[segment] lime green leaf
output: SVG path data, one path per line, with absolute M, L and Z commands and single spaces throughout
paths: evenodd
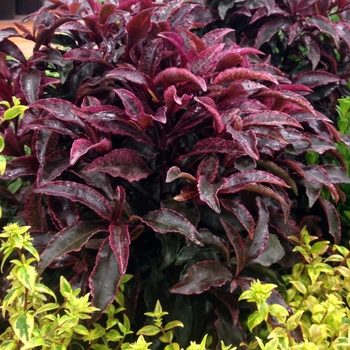
M 160 329 L 156 326 L 152 325 L 148 325 L 143 327 L 137 332 L 137 335 L 141 335 L 152 336 L 157 335 L 160 331 Z
M 23 117 L 25 110 L 29 109 L 28 108 L 27 106 L 17 105 L 19 106 L 14 106 L 8 109 L 4 112 L 4 120 L 8 120 L 13 119 L 19 116 L 21 118 Z
M 300 322 L 302 316 L 304 312 L 305 311 L 298 311 L 293 315 L 288 318 L 286 322 L 286 327 L 288 331 L 291 331 L 297 328 Z
M 76 325 L 73 329 L 73 331 L 77 333 L 77 334 L 84 335 L 88 335 L 89 333 L 88 329 L 85 326 L 81 325 Z
M 107 340 L 110 341 L 116 342 L 117 341 L 124 338 L 125 337 L 121 335 L 117 330 L 113 329 L 109 330 L 106 334 Z
M 2 152 L 5 146 L 5 143 L 3 138 L 0 134 L 0 154 Z
M 320 255 L 324 254 L 327 250 L 329 246 L 330 241 L 322 241 L 315 243 L 311 248 L 311 253 L 314 254 Z
M 269 313 L 273 316 L 274 316 L 279 320 L 284 317 L 290 316 L 289 315 L 289 313 L 286 308 L 281 305 L 277 304 L 272 304 L 271 306 L 270 304 Z
M 169 330 L 176 327 L 184 327 L 183 323 L 179 321 L 175 320 L 170 322 L 165 325 L 164 330 Z
M 26 288 L 32 292 L 34 292 L 35 288 L 35 282 L 37 275 L 37 273 L 35 267 L 28 265 L 24 265 L 20 267 L 19 268 L 17 272 L 17 277 L 18 279 L 25 287 Z
M 3 175 L 5 173 L 6 167 L 6 158 L 4 156 L 0 155 L 0 175 Z
M 180 350 L 180 348 L 179 344 L 175 343 L 171 344 L 169 344 L 163 348 L 165 349 L 163 350 Z
M 334 271 L 338 271 L 340 274 L 346 278 L 350 278 L 350 271 L 347 267 L 343 266 L 339 266 L 334 268 Z
M 170 343 L 172 340 L 174 335 L 172 331 L 168 331 L 166 334 L 159 337 L 159 340 L 164 343 Z
M 288 335 L 285 329 L 281 327 L 275 327 L 270 333 L 268 337 L 268 339 L 279 338 L 288 337 Z
M 264 318 L 260 312 L 256 311 L 248 317 L 247 325 L 250 331 L 251 331 L 257 326 L 264 321 Z
M 301 294 L 305 294 L 307 293 L 307 289 L 306 288 L 301 282 L 297 281 L 290 281 L 291 285 L 292 283 L 293 285 Z
M 1 344 L 0 345 L 0 350 L 15 350 L 17 349 L 17 345 L 15 341 L 11 340 L 7 340 L 9 341 L 6 341 Z
M 39 308 L 38 308 L 34 314 L 34 316 L 36 316 L 48 311 L 53 310 L 57 310 L 60 306 L 59 304 L 55 303 L 48 303 L 46 304 L 45 304 Z
M 72 294 L 72 289 L 68 281 L 62 276 L 60 278 L 60 292 L 62 296 L 67 297 L 67 295 Z
M 32 333 L 34 329 L 34 316 L 28 312 L 18 316 L 17 315 L 10 318 L 10 323 L 17 337 L 25 344 L 29 341 L 32 335 Z

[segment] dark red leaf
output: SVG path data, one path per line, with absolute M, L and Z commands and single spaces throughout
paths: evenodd
M 264 111 L 251 114 L 243 119 L 243 123 L 244 127 L 255 125 L 262 125 L 281 126 L 285 126 L 287 125 L 292 126 L 303 129 L 302 128 L 301 124 L 296 120 L 285 113 L 277 111 Z
M 209 154 L 202 160 L 197 169 L 197 179 L 200 175 L 204 176 L 207 181 L 207 182 L 212 183 L 215 179 L 218 173 L 219 161 L 218 157 L 214 154 Z
M 310 60 L 312 64 L 312 70 L 315 70 L 320 60 L 321 56 L 321 51 L 316 41 L 311 38 L 313 37 L 306 35 L 304 35 L 303 38 L 304 43 L 305 43 L 308 50 L 308 57 Z
M 176 232 L 182 234 L 194 243 L 201 246 L 203 245 L 199 238 L 198 233 L 195 227 L 182 215 L 176 211 L 164 208 L 159 210 L 153 211 L 140 218 L 146 225 L 150 227 L 156 232 L 161 234 L 165 234 L 171 232 Z
M 239 144 L 245 151 L 247 155 L 254 159 L 259 159 L 259 153 L 257 147 L 258 141 L 254 133 L 250 130 L 246 131 L 241 130 L 243 131 L 236 130 L 230 125 L 229 124 L 226 128 L 228 132 L 232 135 L 233 140 Z
M 0 179 L 5 180 L 12 180 L 18 178 L 34 175 L 36 177 L 39 165 L 37 158 L 34 156 L 22 156 L 9 161 L 6 164 L 6 169 L 4 174 L 0 175 Z
M 246 256 L 245 247 L 242 238 L 239 233 L 232 225 L 225 221 L 226 220 L 221 219 L 221 222 L 223 226 L 226 233 L 228 239 L 234 249 L 236 258 L 236 270 L 235 277 L 237 277 L 243 269 L 245 265 L 246 261 Z
M 114 177 L 120 177 L 125 179 L 131 182 L 140 180 L 145 178 L 151 174 L 152 172 L 147 166 L 143 159 L 139 156 L 137 152 L 132 150 L 126 149 L 115 149 L 102 157 L 100 157 L 94 160 L 84 171 L 88 173 L 95 172 L 101 172 L 106 173 Z
M 185 46 L 184 41 L 180 34 L 179 34 L 172 32 L 162 32 L 157 35 L 169 41 L 176 48 L 176 52 L 181 55 L 181 66 L 184 67 L 186 66 L 190 59 L 188 53 L 185 51 L 184 46 Z
M 230 271 L 219 262 L 221 261 L 213 260 L 206 260 L 192 265 L 189 271 L 182 281 L 178 283 L 170 289 L 171 292 L 181 294 L 187 295 L 196 294 L 200 294 L 206 291 L 212 287 L 219 287 L 223 285 L 232 279 L 232 275 Z
M 333 204 L 332 204 L 328 201 L 320 196 L 319 201 L 327 217 L 329 234 L 331 234 L 334 239 L 335 244 L 339 244 L 341 237 L 341 225 L 339 216 L 336 209 Z
M 218 74 L 214 81 L 214 84 L 220 84 L 237 80 L 265 80 L 278 84 L 278 82 L 274 76 L 268 73 L 264 72 L 256 72 L 248 68 L 234 67 L 235 68 L 230 68 Z
M 95 62 L 102 61 L 104 53 L 103 50 L 95 49 L 97 48 L 91 49 L 86 49 L 82 50 L 81 48 L 76 48 L 78 49 L 71 49 L 66 52 L 62 57 L 66 60 L 71 60 L 83 62 Z
M 33 191 L 36 193 L 40 193 L 48 195 L 58 196 L 66 198 L 74 202 L 79 202 L 85 205 L 94 211 L 99 215 L 107 220 L 111 219 L 112 208 L 106 198 L 99 193 L 88 186 L 81 184 L 69 181 L 55 181 L 42 185 Z
M 73 202 L 63 197 L 51 196 L 48 198 L 50 214 L 53 219 L 60 229 L 75 225 L 78 222 L 79 218 L 77 207 Z M 41 194 L 39 198 L 42 198 Z
M 254 220 L 250 212 L 244 205 L 239 202 L 234 200 L 226 199 L 221 198 L 220 201 L 224 208 L 228 211 L 234 214 L 245 229 L 247 230 L 248 234 L 251 238 L 253 237 L 254 229 L 254 224 L 255 226 Z
M 91 290 L 92 300 L 92 305 L 99 308 L 99 314 L 103 313 L 114 300 L 118 291 L 121 275 L 119 271 L 119 264 L 114 252 L 110 245 L 109 238 L 107 238 L 102 244 L 96 257 L 96 263 L 89 277 L 89 286 Z
M 183 178 L 192 183 L 197 183 L 197 179 L 192 175 L 188 173 L 182 172 L 179 167 L 173 166 L 167 171 L 166 182 L 167 183 L 169 183 L 179 178 Z
M 250 246 L 249 251 L 247 256 L 247 260 L 251 261 L 258 257 L 263 250 L 264 250 L 268 240 L 269 236 L 269 231 L 268 227 L 269 215 L 268 210 L 264 202 L 259 198 L 257 198 L 257 204 L 259 211 L 259 218 L 258 222 L 254 231 L 254 235 L 253 240 L 247 239 L 246 244 Z
M 348 47 L 349 50 L 350 48 L 350 25 L 348 22 L 344 21 L 339 21 L 341 22 L 336 22 L 335 24 L 340 37 L 341 38 L 344 40 Z
M 332 37 L 337 48 L 339 47 L 339 38 L 336 26 L 335 25 L 332 21 L 325 17 L 320 15 L 315 15 L 310 17 L 305 20 L 308 25 L 317 27 L 320 31 L 322 33 L 326 33 L 330 35 Z
M 289 29 L 291 24 L 290 23 L 288 19 L 283 18 L 279 18 L 274 20 L 269 21 L 261 27 L 258 33 L 256 38 L 255 45 L 253 45 L 257 48 L 260 48 L 264 43 L 269 41 L 273 36 L 281 30 L 285 31 Z
M 139 67 L 140 71 L 152 78 L 154 77 L 156 70 L 160 62 L 162 57 L 163 45 L 163 40 L 159 38 L 151 41 L 147 44 L 143 50 L 139 65 Z
M 100 223 L 90 221 L 86 222 L 82 221 L 73 226 L 64 229 L 56 234 L 54 238 L 50 241 L 43 253 L 41 255 L 40 260 L 38 266 L 38 271 L 42 272 L 45 268 L 49 266 L 55 259 L 68 252 L 72 251 L 76 251 L 80 250 L 83 245 L 89 240 L 89 238 L 99 232 L 106 231 L 107 227 Z
M 217 197 L 217 194 L 220 189 L 224 186 L 225 182 L 226 181 L 220 181 L 219 183 L 213 184 L 207 182 L 205 176 L 200 176 L 198 179 L 198 184 L 197 186 L 200 199 L 204 202 L 212 209 L 217 213 L 221 212 L 219 201 Z
M 198 86 L 198 88 L 204 91 L 207 91 L 207 86 L 205 82 L 202 78 L 195 75 L 188 70 L 183 68 L 171 67 L 173 68 L 168 68 L 162 71 L 155 77 L 154 82 L 156 86 L 162 84 L 164 90 L 169 86 L 173 84 L 182 83 L 192 83 Z
M 129 253 L 130 237 L 128 227 L 127 225 L 119 225 L 121 226 L 110 225 L 109 230 L 110 235 L 109 238 L 110 245 L 118 262 L 120 275 L 123 276 L 125 273 L 127 268 L 129 257 Z
M 31 226 L 31 232 L 38 232 L 42 233 L 47 231 L 46 212 L 42 202 L 42 196 L 31 191 L 27 196 L 25 202 L 25 210 L 26 224 Z
M 206 44 L 208 48 L 220 43 L 222 43 L 225 36 L 226 35 L 234 32 L 234 29 L 228 28 L 219 28 L 212 30 L 204 35 L 202 39 L 202 41 Z
M 221 193 L 232 193 L 236 192 L 240 190 L 246 186 L 255 183 L 265 182 L 267 183 L 279 185 L 285 187 L 289 187 L 285 182 L 278 177 L 271 174 L 267 172 L 259 170 L 250 170 L 245 172 L 236 173 L 226 178 L 227 182 L 222 188 Z
M 144 74 L 138 70 L 133 69 L 129 68 L 117 68 L 110 71 L 106 74 L 106 77 L 113 78 L 122 81 L 126 80 L 136 84 L 138 84 L 145 87 L 149 89 L 152 88 L 153 83 L 152 82 L 148 75 Z
M 97 149 L 97 150 L 105 153 L 106 152 L 110 151 L 111 147 L 111 142 L 107 139 L 103 139 L 99 142 L 94 144 L 90 140 L 81 138 L 76 140 L 75 140 L 72 145 L 70 152 L 70 165 L 74 165 L 82 155 L 86 154 L 89 150 L 93 149 Z
M 316 86 L 321 86 L 332 83 L 337 83 L 341 80 L 337 76 L 328 72 L 322 71 L 312 71 L 314 72 L 307 71 L 309 72 L 302 73 L 297 76 L 293 79 L 293 83 L 305 85 L 311 88 L 318 87 Z
M 21 88 L 25 96 L 28 103 L 32 103 L 36 101 L 38 99 L 41 82 L 41 75 L 39 71 L 37 70 L 31 70 L 33 71 L 23 72 L 20 76 L 20 80 Z

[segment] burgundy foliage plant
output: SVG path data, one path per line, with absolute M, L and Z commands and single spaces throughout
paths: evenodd
M 39 268 L 45 278 L 54 280 L 54 270 L 69 275 L 74 286 L 91 291 L 93 305 L 103 310 L 114 300 L 121 276 L 127 271 L 136 277 L 130 305 L 136 324 L 145 307 L 151 310 L 156 299 L 161 299 L 164 308 L 187 325 L 184 337 L 202 336 L 204 332 L 213 332 L 215 341 L 238 345 L 246 336 L 239 324 L 240 309 L 235 295 L 255 277 L 279 283 L 276 271 L 269 268 L 272 264 L 287 267 L 295 262 L 287 236 L 299 233 L 300 228 L 307 223 L 310 232 L 331 237 L 336 243 L 341 239 L 340 224 L 334 205 L 343 198 L 338 183 L 349 183 L 345 167 L 331 164 L 307 165 L 304 153 L 311 151 L 331 156 L 343 164 L 336 151 L 334 141 L 340 141 L 340 136 L 330 120 L 314 108 L 306 98 L 313 88 L 302 76 L 291 77 L 271 65 L 260 48 L 269 39 L 261 27 L 254 47 L 237 45 L 233 28 L 214 28 L 220 20 L 218 12 L 193 1 L 157 3 L 147 0 L 106 1 L 102 5 L 97 1 L 52 0 L 52 5 L 41 9 L 27 18 L 34 20 L 33 33 L 17 24 L 23 35 L 13 28 L 0 30 L 0 100 L 11 101 L 14 95 L 29 107 L 21 120 L 1 123 L 1 131 L 6 147 L 3 153 L 9 159 L 2 183 L 22 178 L 22 188 L 13 194 L 3 187 L 1 191 L 17 215 L 30 225 L 35 244 L 42 252 Z M 281 30 L 308 33 L 311 19 L 295 26 L 289 18 L 306 9 L 269 7 L 270 1 L 262 1 L 266 5 L 255 11 L 254 20 L 258 21 L 266 11 L 286 21 Z M 341 27 L 347 33 L 347 25 L 330 25 L 321 12 L 311 25 L 316 29 L 323 24 L 335 29 L 327 38 L 342 47 Z M 27 58 L 10 39 L 19 35 L 35 42 L 33 54 Z M 314 70 L 337 84 L 333 74 L 322 72 L 320 56 L 308 56 Z M 312 39 L 310 46 L 317 52 L 318 37 L 304 34 L 300 40 Z M 277 292 L 272 302 L 284 303 Z M 330 194 L 330 201 L 320 195 L 323 190 Z M 241 11 L 253 10 L 247 5 Z

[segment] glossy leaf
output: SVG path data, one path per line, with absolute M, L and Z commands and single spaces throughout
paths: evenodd
M 340 79 L 335 75 L 327 72 L 321 71 L 315 71 L 311 72 L 301 73 L 293 79 L 293 83 L 298 84 L 302 84 L 310 87 L 311 88 L 328 84 L 333 83 L 338 83 Z
M 257 48 L 260 48 L 264 43 L 269 41 L 273 36 L 281 30 L 288 30 L 290 26 L 290 22 L 287 19 L 283 18 L 279 18 L 281 19 L 276 19 L 268 22 L 261 27 L 258 33 L 256 38 L 255 45 L 253 45 Z
M 194 264 L 186 275 L 182 281 L 173 286 L 170 290 L 172 293 L 176 293 L 188 295 L 195 294 L 200 294 L 206 291 L 212 287 L 217 287 L 221 286 L 227 282 L 232 279 L 232 273 L 218 261 L 214 260 L 212 261 L 205 261 Z
M 147 177 L 152 173 L 142 158 L 135 151 L 126 149 L 115 149 L 102 157 L 96 158 L 84 171 L 88 173 L 99 172 L 106 173 L 114 177 L 120 177 L 125 179 L 131 182 L 138 181 Z
M 118 225 L 120 226 L 111 225 L 109 228 L 109 232 L 110 234 L 109 239 L 110 245 L 118 262 L 119 270 L 120 275 L 123 276 L 125 273 L 127 268 L 129 257 L 129 252 L 130 238 L 128 228 L 126 225 Z

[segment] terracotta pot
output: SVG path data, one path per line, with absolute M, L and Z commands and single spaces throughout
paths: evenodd
M 0 13 L 0 20 L 11 19 L 13 19 L 15 16 L 15 11 L 16 5 L 15 1 L 17 0 L 2 0 L 0 4 L 1 8 Z
M 43 5 L 43 0 L 15 0 L 16 2 L 16 14 L 21 15 L 27 15 L 32 13 L 36 11 L 42 7 Z

